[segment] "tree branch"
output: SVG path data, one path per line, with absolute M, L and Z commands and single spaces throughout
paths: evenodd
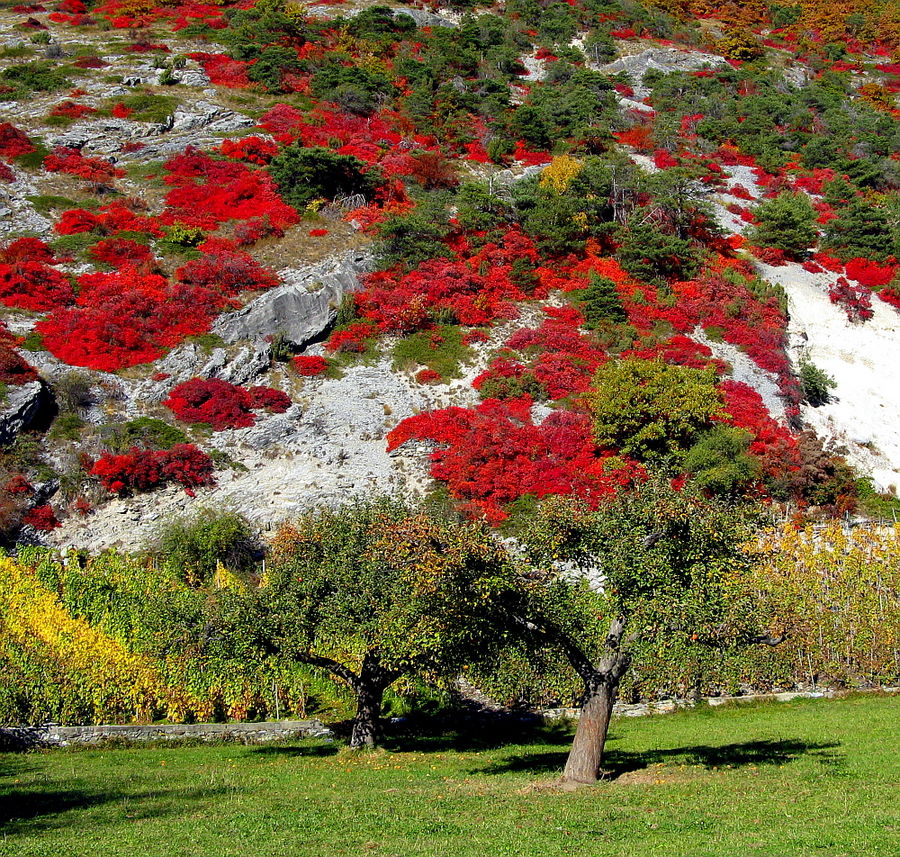
M 346 666 L 334 660 L 329 658 L 306 653 L 298 655 L 297 658 L 301 662 L 326 669 L 345 681 L 357 693 L 360 688 L 360 677 L 354 673 Z

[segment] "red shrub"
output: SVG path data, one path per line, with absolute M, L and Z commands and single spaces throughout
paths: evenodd
M 238 160 L 242 160 L 259 165 L 266 165 L 278 152 L 278 145 L 257 136 L 250 136 L 237 141 L 225 140 L 220 147 L 221 153 L 227 157 Z
M 7 493 L 17 495 L 26 494 L 30 494 L 35 490 L 27 478 L 22 474 L 16 474 L 8 481 L 3 490 Z
M 877 293 L 879 298 L 893 307 L 898 310 L 900 310 L 900 291 L 892 287 L 884 289 Z
M 39 239 L 35 238 L 21 238 L 15 240 L 0 250 L 0 260 L 12 264 L 20 262 L 39 262 L 52 264 L 54 260 L 52 251 L 48 245 Z
M 828 294 L 832 303 L 840 305 L 844 310 L 850 322 L 863 322 L 871 318 L 874 314 L 871 308 L 871 294 L 869 290 L 859 285 L 851 285 L 844 277 L 840 277 L 829 289 Z
M 80 57 L 72 63 L 75 67 L 83 69 L 97 69 L 107 67 L 108 63 L 95 56 Z
M 180 420 L 190 423 L 208 423 L 215 431 L 253 426 L 256 418 L 252 410 L 264 408 L 274 412 L 284 412 L 292 402 L 282 391 L 267 387 L 253 387 L 248 390 L 219 379 L 194 379 L 175 386 L 164 403 Z
M 162 472 L 165 477 L 189 489 L 214 484 L 213 476 L 214 466 L 212 459 L 204 452 L 194 445 L 190 444 L 176 444 L 170 449 L 157 454 L 162 462 Z
M 425 368 L 419 371 L 415 376 L 417 383 L 424 384 L 430 384 L 439 382 L 443 379 L 440 373 L 434 370 Z
M 432 454 L 431 476 L 446 483 L 452 496 L 465 501 L 495 524 L 505 518 L 504 505 L 526 494 L 542 497 L 551 494 L 576 494 L 594 503 L 645 474 L 640 466 L 628 461 L 611 468 L 597 453 L 592 440 L 590 420 L 588 415 L 556 410 L 538 427 L 531 422 L 529 399 L 502 401 L 488 399 L 475 409 L 449 408 L 408 418 L 400 423 L 388 436 L 388 450 L 393 449 L 412 439 L 430 440 L 440 445 Z
M 253 409 L 264 409 L 273 413 L 284 413 L 292 404 L 290 397 L 280 390 L 265 386 L 255 386 L 248 389 Z
M 101 207 L 95 213 L 84 209 L 74 209 L 64 212 L 55 227 L 55 231 L 64 235 L 95 231 L 105 235 L 113 235 L 121 231 L 146 233 L 155 237 L 162 237 L 163 231 L 156 219 L 133 212 L 124 202 L 116 202 Z
M 78 149 L 62 147 L 58 147 L 44 159 L 44 168 L 51 172 L 61 172 L 69 174 L 97 183 L 110 183 L 113 179 L 123 177 L 126 173 L 106 160 L 85 157 Z
M 30 153 L 35 151 L 35 147 L 24 132 L 9 123 L 0 123 L 0 158 L 6 160 L 10 160 L 21 155 Z
M 149 247 L 130 239 L 120 238 L 103 239 L 89 249 L 89 253 L 96 261 L 107 264 L 118 270 L 129 267 L 150 271 L 155 267 L 155 260 Z
M 214 160 L 207 154 L 189 147 L 185 152 L 169 160 L 165 166 L 169 173 L 165 181 L 174 187 L 166 197 L 167 209 L 163 216 L 164 223 L 179 221 L 211 231 L 225 221 L 267 217 L 274 226 L 282 229 L 300 221 L 297 212 L 281 200 L 273 180 L 263 171 L 252 171 L 242 163 Z
M 148 450 L 135 447 L 125 454 L 104 453 L 91 468 L 91 475 L 96 476 L 109 492 L 120 495 L 132 492 L 146 491 L 170 481 L 180 484 L 189 489 L 214 483 L 213 475 L 214 467 L 212 460 L 207 454 L 192 444 L 178 444 L 167 450 Z
M 65 275 L 41 262 L 20 261 L 13 264 L 0 263 L 0 301 L 7 306 L 41 312 L 64 306 L 72 302 L 74 296 L 73 287 Z
M 360 353 L 366 350 L 369 341 L 374 338 L 377 332 L 373 325 L 365 322 L 351 324 L 344 329 L 332 334 L 326 344 L 326 349 L 331 352 L 343 352 Z
M 224 54 L 214 54 L 199 52 L 188 54 L 191 59 L 198 61 L 201 65 L 213 84 L 234 88 L 246 88 L 251 84 L 247 74 L 248 63 L 236 60 Z
M 221 299 L 205 290 L 177 283 L 171 285 L 161 276 L 126 269 L 121 272 L 86 274 L 79 279 L 80 290 L 76 306 L 55 310 L 36 326 L 47 347 L 56 357 L 70 364 L 107 371 L 157 360 L 165 349 L 178 343 L 187 336 L 205 332 L 221 305 Z
M 207 241 L 200 249 L 205 251 L 201 258 L 190 261 L 176 271 L 175 276 L 182 282 L 216 292 L 228 297 L 233 297 L 244 291 L 265 289 L 277 286 L 279 281 L 275 273 L 259 264 L 255 259 L 243 252 L 221 248 Z
M 305 377 L 317 376 L 325 372 L 328 368 L 328 361 L 324 358 L 320 356 L 299 355 L 292 358 L 291 365 L 298 374 Z
M 11 183 L 15 181 L 15 175 L 11 168 L 7 164 L 0 161 L 0 182 Z
M 877 289 L 890 283 L 900 268 L 897 264 L 891 264 L 889 259 L 887 264 L 881 265 L 875 262 L 862 258 L 855 258 L 846 263 L 846 277 L 856 281 L 862 286 L 871 289 Z
M 30 526 L 39 531 L 50 531 L 60 526 L 60 523 L 56 517 L 52 507 L 48 504 L 36 506 L 26 512 L 22 520 L 22 524 Z
M 0 383 L 18 386 L 38 379 L 38 374 L 34 367 L 27 363 L 22 356 L 6 344 L 0 344 Z
M 87 105 L 77 103 L 70 100 L 66 100 L 55 106 L 50 112 L 49 116 L 77 119 L 83 118 L 85 116 L 96 112 L 96 109 Z
M 127 119 L 134 112 L 132 108 L 127 107 L 124 103 L 120 102 L 113 106 L 111 113 L 113 117 L 121 119 Z
M 357 294 L 357 304 L 362 316 L 375 322 L 384 331 L 410 332 L 429 325 L 432 311 L 439 309 L 451 310 L 461 325 L 482 325 L 500 318 L 514 317 L 516 310 L 512 302 L 524 300 L 527 296 L 513 276 L 513 266 L 516 260 L 537 262 L 538 255 L 532 241 L 516 230 L 509 230 L 499 244 L 489 242 L 473 253 L 464 242 L 460 244 L 451 258 L 431 259 L 407 274 L 392 270 L 374 273 L 365 278 L 363 291 Z

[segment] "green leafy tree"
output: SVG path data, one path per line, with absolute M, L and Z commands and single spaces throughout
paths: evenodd
M 900 231 L 895 223 L 893 229 L 887 208 L 875 204 L 864 198 L 854 197 L 846 206 L 837 210 L 837 216 L 826 225 L 823 247 L 846 259 L 863 256 L 871 259 L 882 260 L 889 255 L 900 252 Z
M 817 237 L 815 226 L 816 213 L 808 196 L 803 193 L 783 192 L 776 197 L 760 204 L 754 211 L 759 223 L 750 233 L 750 239 L 761 246 L 775 248 L 795 257 L 799 257 L 816 243 Z
M 254 632 L 281 654 L 328 671 L 352 688 L 358 702 L 350 741 L 351 747 L 373 747 L 379 739 L 382 702 L 385 690 L 403 676 L 422 676 L 435 680 L 455 677 L 463 665 L 489 651 L 498 641 L 498 609 L 514 591 L 515 581 L 511 560 L 484 524 L 459 524 L 415 512 L 398 502 L 384 499 L 306 515 L 295 524 L 284 526 L 275 539 L 267 584 L 258 591 Z
M 152 552 L 163 559 L 166 563 L 179 570 L 185 580 L 193 584 L 198 584 L 208 581 L 212 577 L 220 563 L 231 571 L 250 571 L 262 553 L 261 546 L 255 530 L 247 519 L 238 513 L 226 510 L 203 509 L 194 515 L 174 518 L 162 524 L 150 547 Z
M 583 294 L 583 312 L 588 328 L 595 328 L 607 321 L 618 323 L 627 322 L 627 314 L 623 306 L 614 281 L 610 279 L 591 272 L 589 283 Z
M 716 495 L 732 495 L 740 493 L 761 476 L 761 462 L 747 451 L 753 436 L 744 430 L 731 426 L 720 425 L 704 433 L 684 456 L 683 465 L 685 471 L 691 475 L 697 487 Z
M 399 264 L 411 269 L 432 258 L 449 256 L 448 247 L 444 242 L 450 231 L 447 212 L 442 205 L 422 203 L 409 213 L 388 217 L 380 227 L 374 250 L 380 266 L 387 267 Z
M 824 371 L 808 360 L 801 360 L 799 365 L 800 373 L 800 381 L 804 399 L 813 407 L 817 407 L 830 401 L 830 396 L 835 384 L 835 380 Z
M 595 512 L 571 499 L 553 498 L 545 502 L 521 538 L 535 567 L 519 624 L 522 636 L 533 646 L 548 647 L 562 652 L 583 683 L 583 702 L 579 722 L 562 778 L 572 782 L 595 782 L 599 776 L 610 719 L 621 681 L 629 669 L 638 645 L 706 644 L 716 646 L 739 646 L 754 642 L 778 643 L 779 639 L 761 633 L 748 587 L 751 559 L 741 547 L 750 534 L 751 510 L 672 488 L 666 480 L 652 480 L 605 503 Z
M 591 391 L 585 396 L 593 418 L 595 440 L 601 448 L 617 449 L 626 455 L 645 461 L 657 461 L 680 457 L 694 442 L 700 432 L 711 427 L 713 419 L 723 413 L 723 405 L 716 386 L 716 378 L 714 369 L 702 370 L 657 361 L 630 358 L 609 362 L 597 369 Z
M 370 195 L 377 185 L 377 175 L 364 162 L 352 156 L 338 154 L 324 147 L 307 148 L 295 142 L 281 151 L 269 164 L 269 172 L 278 185 L 281 194 L 287 202 L 300 209 L 315 198 L 333 199 L 337 196 L 358 193 Z
M 701 258 L 697 250 L 689 239 L 666 233 L 650 223 L 633 222 L 620 231 L 619 238 L 621 243 L 615 257 L 627 272 L 637 279 L 660 285 L 670 279 L 689 279 L 697 274 L 700 268 Z

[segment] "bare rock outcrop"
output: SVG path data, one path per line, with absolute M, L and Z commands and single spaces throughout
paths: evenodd
M 352 251 L 342 256 L 300 269 L 289 268 L 279 272 L 283 285 L 267 292 L 241 309 L 220 317 L 212 331 L 229 344 L 244 340 L 253 341 L 279 333 L 294 346 L 301 347 L 322 334 L 335 320 L 338 308 L 344 297 L 359 288 L 359 275 L 371 268 L 371 256 L 365 252 Z

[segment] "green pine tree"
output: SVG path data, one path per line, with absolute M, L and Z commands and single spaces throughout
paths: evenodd
M 627 315 L 621 301 L 614 281 L 610 279 L 591 272 L 588 286 L 584 293 L 583 304 L 583 311 L 588 328 L 595 328 L 605 321 L 620 323 L 627 321 Z

